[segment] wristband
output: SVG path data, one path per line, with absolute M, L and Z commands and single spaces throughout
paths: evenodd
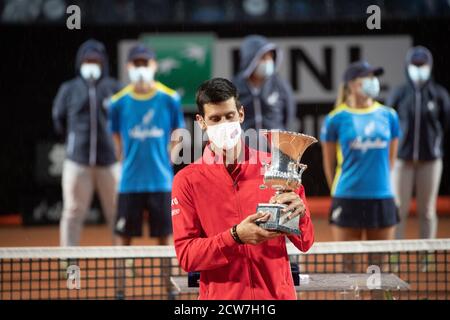
M 237 229 L 237 225 L 234 225 L 231 230 L 231 234 L 234 240 L 239 244 L 244 244 L 240 238 L 239 237 L 236 230 Z

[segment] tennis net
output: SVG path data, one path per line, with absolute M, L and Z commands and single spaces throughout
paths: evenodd
M 48 247 L 0 248 L 0 300 L 21 299 L 197 299 L 197 288 L 187 287 L 187 274 L 179 267 L 173 246 L 132 246 L 130 247 Z M 305 254 L 297 250 L 292 244 L 288 244 L 288 252 L 293 270 L 298 267 L 300 274 L 297 288 L 298 299 L 450 299 L 449 288 L 450 238 L 438 240 L 407 240 L 340 242 L 318 242 Z

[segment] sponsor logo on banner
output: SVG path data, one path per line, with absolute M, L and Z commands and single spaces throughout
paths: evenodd
M 342 79 L 343 74 L 350 63 L 362 59 L 369 61 L 373 65 L 383 67 L 385 72 L 380 78 L 381 90 L 378 100 L 383 102 L 391 90 L 405 81 L 404 68 L 404 61 L 407 50 L 413 45 L 412 37 L 408 35 L 379 35 L 373 36 L 298 37 L 278 38 L 268 38 L 283 51 L 278 72 L 292 87 L 296 101 L 301 107 L 301 118 L 291 130 L 298 131 L 311 135 L 318 136 L 325 115 L 334 102 Z M 221 77 L 232 79 L 239 71 L 239 49 L 243 38 L 216 38 L 213 34 L 205 40 L 191 38 L 195 40 L 204 41 L 203 47 L 211 51 L 212 72 L 208 77 L 208 68 L 201 69 L 205 50 L 200 50 L 198 45 L 192 46 L 189 33 L 165 39 L 154 37 L 142 37 L 157 47 L 160 41 L 163 55 L 158 58 L 160 65 L 160 71 L 156 77 L 163 77 L 169 86 L 173 80 L 172 86 L 181 95 L 184 111 L 195 112 L 194 94 L 197 87 L 200 82 L 212 77 Z M 126 56 L 129 49 L 138 40 L 122 40 L 119 44 L 119 73 L 121 81 L 127 81 L 126 70 Z M 172 54 L 164 46 L 170 47 L 171 42 L 177 41 L 176 53 Z M 273 95 L 268 99 L 268 104 L 276 104 L 281 97 Z M 320 108 L 320 105 L 327 105 L 327 108 Z M 193 74 L 197 76 L 195 80 L 191 78 Z M 189 131 L 194 132 L 192 126 Z
M 412 38 L 408 35 L 394 35 L 390 36 L 357 36 L 276 38 L 268 38 L 273 42 L 283 51 L 282 61 L 279 70 L 280 75 L 292 85 L 296 99 L 301 103 L 307 104 L 322 103 L 330 103 L 335 100 L 338 88 L 346 68 L 351 62 L 364 59 L 374 65 L 383 67 L 385 72 L 380 78 L 381 86 L 380 98 L 384 99 L 390 89 L 404 82 L 404 61 L 407 50 L 412 46 Z M 214 60 L 214 76 L 226 77 L 231 79 L 238 71 L 239 48 L 242 39 L 222 39 L 216 41 Z

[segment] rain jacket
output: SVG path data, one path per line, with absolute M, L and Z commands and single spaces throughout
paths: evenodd
M 95 40 L 88 40 L 80 46 L 77 53 L 76 62 L 76 77 L 63 83 L 60 87 L 54 101 L 52 114 L 55 131 L 66 139 L 66 158 L 83 165 L 96 166 L 105 166 L 113 164 L 116 160 L 113 145 L 112 138 L 107 125 L 107 108 L 109 99 L 113 94 L 121 89 L 119 82 L 109 76 L 108 58 L 103 44 Z M 96 51 L 102 55 L 102 75 L 96 82 L 89 82 L 80 76 L 80 67 L 84 57 L 89 51 Z
M 387 99 L 386 105 L 396 109 L 399 117 L 402 134 L 399 143 L 398 158 L 408 161 L 429 161 L 443 157 L 443 140 L 445 131 L 450 127 L 450 99 L 448 93 L 445 88 L 434 82 L 431 78 L 419 87 L 414 84 L 410 78 L 406 69 L 406 74 L 407 82 L 394 90 Z M 410 64 L 411 54 L 409 53 L 406 58 L 406 68 Z M 432 63 L 432 57 L 430 53 L 428 60 Z
M 256 129 L 289 129 L 290 125 L 296 114 L 296 106 L 290 85 L 278 75 L 276 71 L 281 63 L 282 55 L 280 50 L 266 38 L 258 35 L 254 35 L 246 38 L 242 44 L 240 50 L 240 70 L 233 81 L 239 92 L 239 99 L 245 110 L 245 119 L 242 126 L 244 130 L 251 128 Z M 249 84 L 248 79 L 255 69 L 261 57 L 270 50 L 275 52 L 275 73 L 265 81 L 259 91 L 255 92 Z
M 258 203 L 267 203 L 274 194 L 274 190 L 259 188 L 263 183 L 262 162 L 270 163 L 270 154 L 245 147 L 245 158 L 230 175 L 223 164 L 218 162 L 208 145 L 202 157 L 194 163 L 184 168 L 175 176 L 172 193 L 172 218 L 176 253 L 181 267 L 187 272 L 200 271 L 200 299 L 219 299 L 224 300 L 233 299 L 257 300 L 264 299 L 296 299 L 296 293 L 293 282 L 286 245 L 286 238 L 282 236 L 269 240 L 258 245 L 239 244 L 231 237 L 230 228 L 255 212 Z M 314 239 L 314 231 L 308 208 L 305 215 L 299 221 L 301 236 L 289 236 L 290 241 L 300 250 L 305 252 L 312 246 Z M 307 207 L 304 190 L 302 186 L 297 192 Z

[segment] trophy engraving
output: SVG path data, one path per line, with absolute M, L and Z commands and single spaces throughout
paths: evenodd
M 275 194 L 296 190 L 301 186 L 301 177 L 307 166 L 299 162 L 305 150 L 311 145 L 317 141 L 314 137 L 299 133 L 280 130 L 264 130 L 263 133 L 269 142 L 272 156 L 270 165 L 265 164 L 264 185 L 275 190 Z M 299 216 L 289 220 L 287 218 L 291 212 L 282 213 L 282 210 L 288 205 L 280 204 L 260 203 L 257 207 L 257 212 L 270 212 L 271 218 L 265 222 L 257 222 L 260 227 L 270 230 L 275 230 L 300 235 L 299 224 Z

